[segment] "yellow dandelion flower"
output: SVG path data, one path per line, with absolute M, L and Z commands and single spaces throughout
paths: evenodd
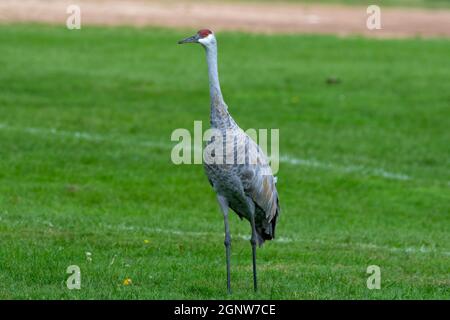
M 123 285 L 127 286 L 132 284 L 132 280 L 130 278 L 126 278 L 123 282 Z

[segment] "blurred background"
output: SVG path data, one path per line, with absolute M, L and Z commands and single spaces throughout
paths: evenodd
M 175 165 L 170 161 L 172 131 L 180 127 L 193 131 L 193 121 L 202 120 L 204 130 L 209 122 L 208 80 L 204 52 L 199 46 L 177 46 L 177 41 L 207 27 L 215 31 L 219 46 L 219 67 L 222 89 L 231 114 L 242 128 L 279 129 L 281 163 L 277 181 L 282 210 L 276 238 L 258 251 L 260 292 L 253 295 L 249 225 L 231 215 L 233 298 L 298 299 L 448 299 L 450 291 L 450 147 L 450 0 L 328 1 L 212 1 L 1 0 L 0 13 L 0 299 L 197 299 L 226 298 L 225 250 L 223 244 L 223 221 L 213 192 L 200 165 Z M 367 289 L 367 266 L 378 265 L 382 274 L 380 291 Z M 81 270 L 81 290 L 68 290 L 66 268 L 77 264 Z M 368 3 L 380 6 L 381 29 L 367 29 Z M 68 29 L 73 11 L 67 8 L 75 3 L 80 9 L 81 29 Z
M 196 27 L 206 25 L 215 30 L 234 30 L 267 33 L 322 33 L 343 35 L 350 34 L 363 34 L 373 36 L 450 36 L 449 16 L 450 0 L 396 0 L 374 1 L 359 0 L 285 1 L 267 1 L 211 0 L 207 1 L 197 0 L 170 0 L 166 1 L 140 0 L 117 1 L 113 0 L 82 0 L 75 2 L 60 0 L 27 0 L 23 1 L 3 0 L 0 4 L 0 21 L 27 21 L 63 24 L 67 18 L 66 8 L 72 4 L 82 6 L 82 23 L 105 25 L 120 25 L 180 27 Z M 383 8 L 382 30 L 368 30 L 366 26 L 368 5 L 376 5 Z

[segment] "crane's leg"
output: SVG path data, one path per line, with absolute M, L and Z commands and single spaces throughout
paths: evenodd
M 257 279 L 256 260 L 256 250 L 257 238 L 255 222 L 255 212 L 253 207 L 253 212 L 251 216 L 251 220 L 252 234 L 250 242 L 251 242 L 252 247 L 252 251 L 253 271 L 253 275 L 254 291 L 257 292 Z
M 228 220 L 228 201 L 223 197 L 218 195 L 218 201 L 224 216 L 225 234 L 225 238 L 224 243 L 226 250 L 226 257 L 227 279 L 227 290 L 228 294 L 231 294 L 231 284 L 230 265 L 231 243 L 231 239 Z

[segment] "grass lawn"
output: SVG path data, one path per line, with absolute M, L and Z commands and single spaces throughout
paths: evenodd
M 194 32 L 148 29 L 84 27 L 81 31 L 69 31 L 64 28 L 34 25 L 1 25 L 0 36 L 0 298 L 51 299 L 118 298 L 160 299 L 169 298 L 227 298 L 222 217 L 201 165 L 172 165 L 170 133 L 176 128 L 193 128 L 193 120 L 209 121 L 209 100 L 205 56 L 200 46 L 177 46 L 176 41 Z M 382 40 L 320 36 L 265 36 L 234 33 L 219 33 L 219 69 L 225 98 L 236 121 L 244 128 L 279 128 L 282 161 L 278 181 L 282 212 L 277 231 L 279 240 L 266 243 L 258 252 L 260 291 L 255 295 L 252 291 L 251 268 L 250 225 L 231 215 L 233 298 L 316 299 L 417 299 L 450 298 L 450 147 L 450 89 L 450 40 Z M 65 283 L 69 264 L 81 267 L 81 290 L 67 290 Z M 381 266 L 381 290 L 368 290 L 366 268 L 371 264 Z M 341 79 L 338 84 L 327 84 L 329 76 Z M 122 284 L 127 277 L 133 281 L 131 285 Z

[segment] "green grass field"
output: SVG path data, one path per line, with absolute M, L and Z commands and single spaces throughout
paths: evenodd
M 98 28 L 85 27 L 80 31 L 69 31 L 64 28 L 33 25 L 0 25 L 0 298 L 51 299 L 120 298 L 158 299 L 173 298 L 227 298 L 222 217 L 201 165 L 172 165 L 170 133 L 176 128 L 192 129 L 194 119 L 208 123 L 209 101 L 205 56 L 200 46 L 177 46 L 176 41 L 193 33 L 158 29 Z M 260 292 L 253 295 L 251 275 L 251 247 L 245 237 L 251 233 L 249 224 L 231 215 L 233 298 L 314 299 L 448 299 L 450 295 L 450 158 L 450 89 L 450 40 L 380 40 L 323 36 L 264 36 L 233 33 L 219 33 L 220 69 L 224 96 L 235 119 L 244 128 L 280 128 L 281 155 L 289 161 L 281 162 L 278 185 L 283 212 L 277 230 L 279 240 L 267 243 L 258 252 Z M 67 290 L 65 283 L 69 264 L 81 267 L 81 290 Z M 381 267 L 381 290 L 368 290 L 366 268 L 373 264 Z M 339 77 L 340 84 L 327 84 L 328 77 Z M 127 277 L 132 280 L 131 286 L 122 284 Z M 91 252 L 92 261 L 87 261 L 86 252 Z

